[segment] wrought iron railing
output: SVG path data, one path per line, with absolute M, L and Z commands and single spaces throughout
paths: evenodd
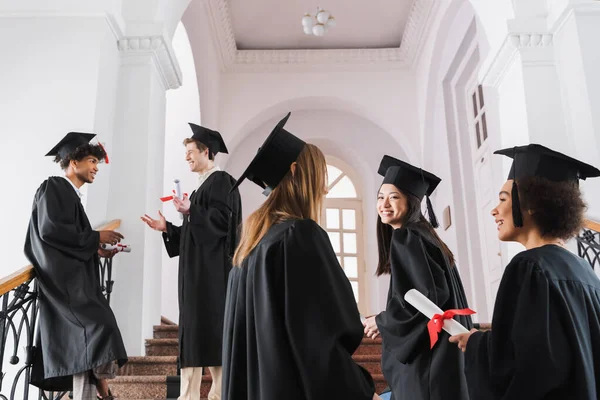
M 0 281 L 0 301 L 1 305 L 0 318 L 0 378 L 0 400 L 13 400 L 17 398 L 30 399 L 30 375 L 33 358 L 38 311 L 38 293 L 34 267 L 30 265 L 14 273 Z M 109 302 L 114 282 L 112 278 L 112 258 L 100 258 L 98 269 L 102 292 Z M 41 400 L 58 400 L 67 397 L 68 392 L 45 392 L 40 390 L 36 397 Z M 97 229 L 101 230 L 114 230 L 120 226 L 120 220 L 115 220 Z M 7 375 L 7 367 L 11 369 L 11 380 Z M 5 364 L 6 360 L 15 367 L 10 368 Z
M 600 268 L 600 224 L 590 221 L 586 221 L 586 225 L 580 234 L 576 237 L 577 243 L 578 255 L 588 261 L 592 269 L 596 270 L 596 266 Z

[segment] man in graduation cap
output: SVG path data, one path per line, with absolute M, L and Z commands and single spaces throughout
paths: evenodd
M 110 398 L 107 384 L 103 377 L 111 377 L 116 371 L 115 360 L 121 367 L 128 359 L 116 320 L 108 302 L 102 294 L 98 274 L 99 256 L 110 258 L 114 253 L 99 248 L 100 244 L 117 244 L 124 236 L 114 231 L 96 231 L 92 229 L 80 200 L 81 196 L 80 188 L 84 183 L 93 184 L 100 162 L 106 159 L 106 153 L 101 145 L 88 143 L 96 134 L 70 132 L 45 156 L 52 156 L 65 172 L 65 176 L 49 178 L 41 184 L 35 195 L 25 246 L 25 254 L 35 269 L 39 292 L 39 333 L 34 353 L 31 383 L 44 390 L 55 391 L 73 390 L 74 400 L 96 398 L 96 387 L 101 398 Z
M 223 323 L 227 281 L 232 264 L 232 256 L 237 244 L 242 212 L 240 195 L 237 189 L 230 192 L 237 180 L 214 164 L 216 153 L 229 153 L 219 132 L 190 123 L 193 133 L 192 137 L 185 140 L 186 158 L 191 171 L 199 174 L 199 187 L 188 197 L 173 199 L 175 207 L 184 217 L 183 226 L 176 226 L 166 221 L 161 212 L 157 221 L 146 215 L 142 218 L 151 228 L 163 232 L 164 244 L 170 257 L 179 256 L 179 352 L 181 372 L 180 400 L 199 400 L 203 367 L 209 367 L 213 381 L 208 400 L 218 400 L 221 395 L 221 378 Z
M 600 394 L 600 281 L 587 261 L 568 251 L 563 244 L 581 230 L 584 220 L 585 205 L 579 189 L 579 180 L 600 176 L 600 172 L 597 168 L 537 144 L 501 150 L 496 152 L 514 159 L 508 178 L 499 194 L 499 204 L 492 211 L 498 227 L 499 240 L 519 242 L 527 249 L 516 255 L 505 269 L 497 294 L 492 321 L 492 330 L 487 332 L 475 331 L 450 337 L 465 353 L 466 364 L 465 369 L 471 399 L 562 399 L 598 399 Z

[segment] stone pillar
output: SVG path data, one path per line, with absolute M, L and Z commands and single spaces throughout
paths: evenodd
M 169 42 L 162 36 L 146 37 L 125 37 L 117 42 L 121 55 L 121 65 L 116 100 L 114 132 L 112 147 L 111 171 L 107 214 L 122 219 L 121 231 L 125 237 L 125 242 L 133 247 L 130 254 L 120 254 L 114 261 L 115 286 L 112 299 L 112 305 L 122 330 L 123 337 L 129 354 L 133 356 L 144 354 L 144 339 L 152 336 L 152 326 L 160 323 L 161 291 L 162 240 L 160 234 L 147 228 L 140 218 L 145 212 L 154 214 L 161 205 L 159 198 L 163 196 L 163 187 L 166 90 L 179 87 L 181 83 L 181 73 Z

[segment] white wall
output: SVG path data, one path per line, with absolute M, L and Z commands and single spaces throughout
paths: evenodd
M 164 195 L 170 195 L 174 186 L 173 179 L 179 179 L 183 191 L 189 194 L 197 188 L 197 174 L 189 171 L 189 167 L 184 157 L 185 149 L 182 143 L 184 139 L 192 135 L 188 122 L 200 124 L 201 120 L 200 111 L 200 105 L 194 60 L 184 24 L 179 24 L 174 35 L 173 44 L 185 81 L 179 89 L 167 92 L 167 103 L 166 126 L 164 153 Z M 163 247 L 162 254 L 162 285 L 161 314 L 174 322 L 178 322 L 178 300 L 177 293 L 178 271 L 178 257 L 170 259 Z M 157 210 L 160 208 L 167 219 L 176 225 L 180 225 L 181 221 L 171 202 L 165 203 L 161 205 L 157 202 L 156 210 L 149 210 L 149 214 L 154 218 L 157 218 Z M 220 154 L 216 160 L 219 165 Z
M 75 18 L 65 17 L 25 17 L 21 18 L 0 18 L 0 47 L 4 50 L 0 67 L 0 133 L 0 143 L 4 149 L 9 149 L 0 160 L 5 194 L 0 201 L 5 228 L 0 237 L 6 260 L 0 267 L 1 277 L 28 264 L 22 250 L 34 194 L 40 183 L 50 175 L 62 175 L 60 168 L 44 155 L 69 131 L 93 132 L 103 124 L 97 125 L 97 101 L 102 95 L 97 88 L 107 70 L 114 68 L 114 61 L 107 60 L 113 56 L 104 54 L 106 41 L 113 37 L 104 17 Z M 100 169 L 95 185 L 103 186 L 108 178 L 103 165 Z M 98 132 L 103 139 L 109 131 Z M 101 219 L 92 219 L 92 223 L 99 223 Z M 106 60 L 101 67 L 100 60 Z
M 359 194 L 363 201 L 363 223 L 366 253 L 365 258 L 367 270 L 367 291 L 369 299 L 369 312 L 376 313 L 385 308 L 389 277 L 375 278 L 375 273 L 377 262 L 377 247 L 375 234 L 376 216 L 376 194 L 382 179 L 376 172 L 382 157 L 385 153 L 402 159 L 407 159 L 406 151 L 396 141 L 393 136 L 372 122 L 354 114 L 336 110 L 312 110 L 291 110 L 292 114 L 284 128 L 306 141 L 315 144 L 327 155 L 336 157 L 350 166 L 358 174 L 357 190 L 363 189 Z M 272 129 L 285 114 L 282 114 L 265 122 L 245 137 L 232 153 L 226 166 L 227 170 L 236 178 L 240 176 L 256 153 L 257 149 L 264 141 Z M 250 181 L 246 181 L 239 186 L 243 204 L 244 219 L 266 199 L 262 194 L 262 189 Z

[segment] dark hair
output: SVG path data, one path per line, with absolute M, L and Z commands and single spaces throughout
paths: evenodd
M 187 138 L 183 141 L 183 145 L 185 146 L 190 143 L 195 143 L 197 148 L 202 152 L 208 148 L 205 144 L 193 138 Z M 214 161 L 215 156 L 209 148 L 208 155 L 209 160 Z
M 399 190 L 406 199 L 408 208 L 401 222 L 403 228 L 412 228 L 418 231 L 438 247 L 448 262 L 451 267 L 455 262 L 454 255 L 444 242 L 440 239 L 432 225 L 423 215 L 421 209 L 421 200 L 415 196 Z M 391 273 L 390 256 L 391 242 L 394 229 L 389 225 L 381 223 L 381 217 L 377 216 L 377 236 L 379 260 L 376 275 L 379 276 Z
M 69 167 L 70 161 L 80 161 L 89 156 L 96 157 L 100 162 L 106 159 L 107 155 L 104 149 L 101 145 L 97 144 L 86 143 L 77 147 L 75 150 L 70 153 L 64 158 L 59 155 L 55 156 L 54 162 L 59 163 L 60 167 L 65 170 Z
M 582 198 L 578 183 L 570 182 L 556 182 L 540 177 L 529 177 L 518 180 L 518 185 L 521 208 L 523 213 L 531 211 L 531 216 L 535 224 L 540 230 L 542 236 L 567 240 L 578 234 L 584 223 L 584 214 L 587 208 Z

